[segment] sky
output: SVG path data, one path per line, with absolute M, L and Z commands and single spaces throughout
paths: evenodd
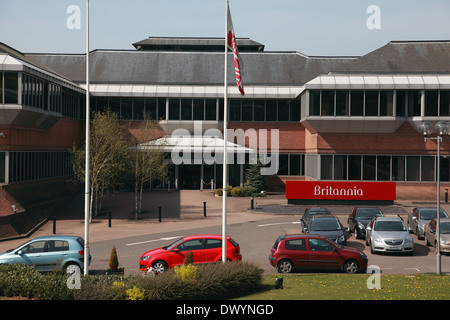
M 311 56 L 361 56 L 381 47 L 390 41 L 421 40 L 450 40 L 450 0 L 248 0 L 228 0 L 235 33 L 238 38 L 248 38 L 265 45 L 265 51 L 296 51 Z M 223 37 L 225 32 L 225 16 L 226 0 L 90 0 L 89 11 L 90 50 L 99 49 L 115 49 L 134 50 L 132 43 L 151 37 Z M 24 53 L 84 53 L 86 49 L 86 0 L 0 0 L 0 41 Z M 78 13 L 72 9 L 79 8 Z

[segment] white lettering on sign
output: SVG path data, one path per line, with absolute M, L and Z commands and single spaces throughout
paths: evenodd
M 317 184 L 314 188 L 314 195 L 319 196 L 363 196 L 363 191 L 362 189 L 355 186 L 352 188 L 334 188 L 330 186 L 322 187 L 318 185 Z

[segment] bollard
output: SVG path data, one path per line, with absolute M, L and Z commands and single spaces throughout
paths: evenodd
M 108 215 L 108 227 L 111 228 L 111 211 Z
M 445 189 L 445 201 L 447 204 L 448 200 L 448 189 Z
M 251 209 L 254 209 L 254 199 L 255 198 L 251 197 Z
M 158 208 L 158 219 L 160 223 L 161 221 L 162 214 L 161 211 L 162 207 L 160 205 Z
M 203 205 L 204 217 L 206 217 L 206 202 L 203 202 Z
M 56 217 L 53 217 L 53 234 L 56 234 Z

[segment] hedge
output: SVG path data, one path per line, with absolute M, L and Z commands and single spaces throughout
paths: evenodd
M 155 276 L 139 274 L 130 276 L 110 275 L 81 275 L 80 289 L 68 289 L 67 282 L 68 276 L 61 272 L 39 273 L 32 266 L 18 265 L 0 265 L 0 296 L 13 297 L 17 296 L 41 300 L 190 300 L 227 299 L 242 296 L 260 290 L 262 286 L 262 270 L 255 264 L 244 262 L 220 262 L 211 264 L 193 265 L 184 265 Z

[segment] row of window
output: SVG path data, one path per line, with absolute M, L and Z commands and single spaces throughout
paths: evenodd
M 103 110 L 107 108 L 118 114 L 120 119 L 127 120 L 204 120 L 219 121 L 223 120 L 223 114 L 224 106 L 223 99 L 183 98 L 134 98 L 104 97 L 92 97 L 90 106 L 92 110 Z M 292 100 L 288 99 L 272 99 L 268 100 L 262 99 L 229 99 L 229 121 L 300 121 L 300 100 L 296 99 Z
M 311 90 L 309 93 L 309 114 L 315 116 L 399 116 L 403 117 L 408 116 L 422 116 L 422 104 L 424 104 L 423 113 L 424 116 L 450 116 L 450 90 L 426 90 L 422 91 L 416 90 Z M 422 101 L 422 93 L 424 96 L 424 101 Z
M 373 180 L 382 181 L 436 181 L 436 156 L 402 155 L 320 155 L 320 180 L 364 180 L 369 181 Z M 441 181 L 450 181 L 450 157 L 441 157 L 440 176 Z
M 9 151 L 9 183 L 43 179 L 67 176 L 73 173 L 70 161 L 70 153 L 67 151 Z
M 83 95 L 75 91 L 21 72 L 21 87 L 19 88 L 19 72 L 2 72 L 0 75 L 0 103 L 7 104 L 19 104 L 19 92 L 21 92 L 21 104 L 27 106 L 60 113 L 64 116 L 75 118 L 79 118 L 84 102 Z

